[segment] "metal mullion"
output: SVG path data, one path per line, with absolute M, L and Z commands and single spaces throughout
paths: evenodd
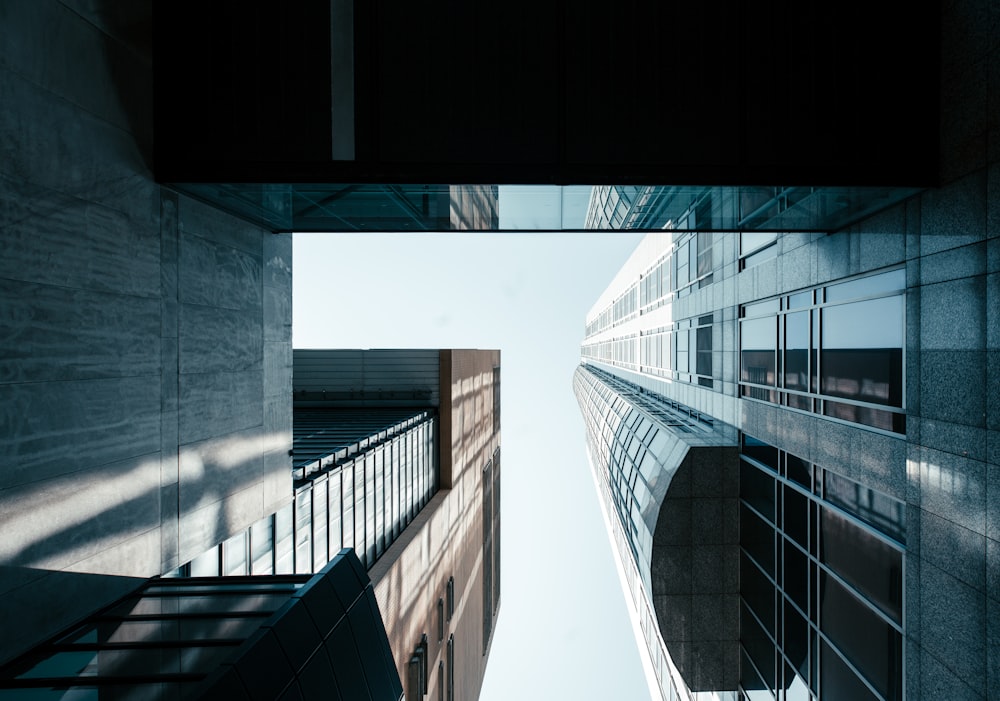
M 59 652 L 121 650 L 165 649 L 199 647 L 234 647 L 242 644 L 246 638 L 230 638 L 208 639 L 188 638 L 190 639 L 168 640 L 161 641 L 86 643 L 65 643 L 49 645 L 47 650 Z
M 119 686 L 123 685 L 134 686 L 166 682 L 196 682 L 206 678 L 209 673 L 182 673 L 120 676 L 38 677 L 0 680 L 0 689 L 35 688 L 56 687 L 61 689 L 66 688 L 98 686 Z
M 214 619 L 251 618 L 257 617 L 267 618 L 278 608 L 266 611 L 245 611 L 217 613 L 207 612 L 196 612 L 149 614 L 137 614 L 121 616 L 96 616 L 88 620 L 86 624 L 95 623 L 119 623 L 131 621 L 146 622 L 183 620 Z

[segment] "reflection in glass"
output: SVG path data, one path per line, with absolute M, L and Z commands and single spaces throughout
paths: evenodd
M 741 381 L 756 384 L 774 386 L 777 365 L 775 360 L 777 317 L 770 318 L 746 319 L 741 324 L 740 354 L 741 364 Z
M 783 368 L 784 386 L 789 389 L 804 391 L 808 391 L 808 355 L 810 346 L 809 311 L 790 313 L 785 315 L 785 335 L 784 354 L 785 358 Z
M 902 407 L 903 296 L 894 296 L 824 308 L 822 317 L 821 384 L 823 394 L 867 402 Z
M 824 572 L 820 575 L 821 629 L 837 647 L 865 676 L 871 684 L 890 700 L 899 698 L 901 673 L 902 653 L 901 635 L 856 598 L 835 579 Z
M 898 623 L 902 623 L 902 553 L 833 510 L 824 507 L 821 511 L 820 559 Z

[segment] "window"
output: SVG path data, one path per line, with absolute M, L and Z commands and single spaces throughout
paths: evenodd
M 440 597 L 437 604 L 438 622 L 438 635 L 437 639 L 439 643 L 444 639 L 444 600 Z
M 742 438 L 740 482 L 740 567 L 742 610 L 741 646 L 744 661 L 741 684 L 746 693 L 771 688 L 772 678 L 785 689 L 784 699 L 807 699 L 818 693 L 820 700 L 857 698 L 899 701 L 902 697 L 903 639 L 903 503 L 746 435 Z
M 449 636 L 447 647 L 447 701 L 455 701 L 454 676 L 455 656 L 454 647 L 454 634 Z
M 894 270 L 745 306 L 741 309 L 740 332 L 740 382 L 742 397 L 770 402 L 896 433 L 905 433 L 904 372 L 905 271 Z
M 450 622 L 454 614 L 455 601 L 454 598 L 454 577 L 449 577 L 447 585 L 447 621 Z

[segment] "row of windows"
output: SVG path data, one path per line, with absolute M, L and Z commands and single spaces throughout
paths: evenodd
M 905 271 L 896 270 L 741 307 L 740 334 L 740 391 L 743 397 L 762 400 L 899 433 L 905 432 L 903 351 L 905 314 Z
M 584 345 L 581 351 L 583 358 L 602 362 L 632 370 L 707 387 L 713 387 L 713 314 L 680 321 L 673 325 L 630 336 Z
M 343 547 L 354 548 L 363 565 L 369 569 L 437 491 L 438 477 L 435 457 L 436 419 L 428 419 L 389 441 L 347 460 L 327 471 L 315 474 L 298 485 L 292 503 L 181 567 L 175 574 L 187 576 L 306 573 L 317 572 Z
M 902 540 L 905 536 L 903 503 L 744 435 L 740 477 L 741 607 L 742 686 L 749 699 L 774 699 L 780 690 L 786 699 L 800 700 L 843 698 L 896 700 L 902 698 L 903 562 Z

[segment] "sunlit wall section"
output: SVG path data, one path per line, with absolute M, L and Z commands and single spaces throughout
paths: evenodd
M 309 574 L 320 570 L 343 548 L 353 548 L 364 567 L 369 570 L 438 490 L 436 411 L 390 410 L 309 409 L 296 411 L 295 482 L 293 502 L 197 557 L 173 574 L 181 576 L 239 576 L 251 574 Z

